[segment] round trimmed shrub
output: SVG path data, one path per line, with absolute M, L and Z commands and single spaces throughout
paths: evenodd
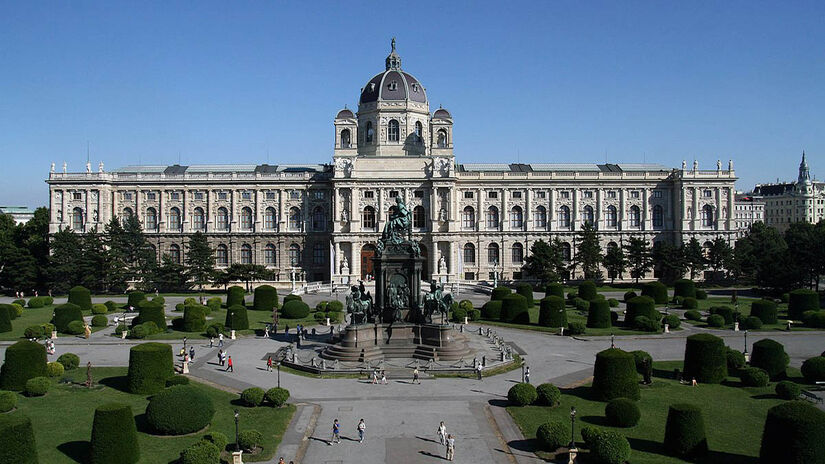
M 89 311 L 92 309 L 92 304 L 91 295 L 90 291 L 86 288 L 82 286 L 75 286 L 69 290 L 68 295 L 68 303 L 73 304 L 78 306 L 82 309 L 80 310 Z
M 492 320 L 496 321 L 500 320 L 502 301 L 500 300 L 490 300 L 482 306 L 482 317 L 487 320 Z
M 21 316 L 23 312 L 23 307 L 20 305 L 12 303 L 13 304 L 4 304 L 3 306 L 7 307 L 7 308 L 9 312 L 10 319 L 15 319 Z
M 697 300 L 706 300 L 708 296 L 707 297 L 707 292 L 704 290 L 697 289 L 696 292 L 696 296 Z
M 180 435 L 195 432 L 209 425 L 215 412 L 214 406 L 210 398 L 199 389 L 191 385 L 176 385 L 161 391 L 150 398 L 146 411 L 146 420 L 153 430 L 161 434 L 170 435 Z
M 557 449 L 566 445 L 568 436 L 565 424 L 559 421 L 551 421 L 543 424 L 538 427 L 536 433 L 536 437 L 541 448 L 547 451 L 554 451 Z
M 592 300 L 596 298 L 597 292 L 596 284 L 592 281 L 588 280 L 587 281 L 581 282 L 578 286 L 578 296 L 583 299 L 588 301 Z
M 718 314 L 713 314 L 706 317 L 706 322 L 709 327 L 717 328 L 721 328 L 725 326 L 725 321 L 724 317 Z
M 757 317 L 765 324 L 777 324 L 777 305 L 773 300 L 763 299 L 752 301 L 751 308 L 751 316 Z
M 611 328 L 611 310 L 606 300 L 601 299 L 591 300 L 587 320 L 587 327 L 594 328 Z
M 213 297 L 208 299 L 207 300 L 206 305 L 210 310 L 211 311 L 215 311 L 220 309 L 222 304 L 220 297 Z
M 658 332 L 660 328 L 659 323 L 655 320 L 653 320 L 645 316 L 637 316 L 633 322 L 633 326 L 635 329 L 650 332 Z
M 260 445 L 263 440 L 263 435 L 259 432 L 255 430 L 244 430 L 239 433 L 238 440 L 238 444 L 242 450 L 248 450 L 252 451 Z
M 38 339 L 44 335 L 43 327 L 39 326 L 29 326 L 24 331 L 24 337 L 28 339 Z
M 203 436 L 203 440 L 209 442 L 213 444 L 221 451 L 225 450 L 228 443 L 227 436 L 220 432 L 212 432 Z
M 672 300 L 671 299 L 671 303 L 681 306 L 683 304 L 684 298 L 685 297 L 678 296 L 674 296 Z
M 699 311 L 693 310 L 689 310 L 684 313 L 684 315 L 687 320 L 696 321 L 700 321 L 701 319 L 701 314 Z
M 637 373 L 643 375 L 645 371 L 647 365 L 652 366 L 653 362 L 653 358 L 648 352 L 641 350 L 637 350 L 630 352 L 634 359 L 634 365 Z
M 31 421 L 29 417 L 18 411 L 13 413 L 0 415 L 0 462 L 4 463 L 25 464 L 38 464 L 37 446 Z
M 239 305 L 233 305 L 228 308 L 225 323 L 226 328 L 237 330 L 244 330 L 249 328 L 248 316 L 246 307 Z M 308 307 L 306 307 L 306 314 L 308 315 L 309 311 Z
M 690 404 L 674 404 L 669 407 L 665 430 L 664 447 L 668 454 L 680 457 L 694 457 L 704 455 L 708 449 L 704 423 L 700 407 Z
M 610 298 L 607 300 L 610 308 L 616 308 L 619 306 L 619 302 L 617 299 L 613 298 Z
M 734 372 L 745 367 L 746 363 L 745 358 L 743 353 L 728 347 L 726 351 L 726 362 L 729 372 Z
M 220 455 L 221 451 L 212 441 L 202 440 L 191 445 L 183 450 L 180 455 L 180 464 L 220 464 Z
M 43 396 L 48 392 L 51 382 L 48 377 L 42 376 L 34 377 L 26 381 L 24 392 L 25 392 L 26 396 L 32 397 L 36 397 Z
M 79 356 L 73 353 L 64 353 L 57 358 L 58 363 L 62 364 L 65 370 L 71 370 L 76 368 L 80 365 L 80 360 Z
M 783 345 L 771 339 L 764 339 L 758 341 L 753 344 L 750 362 L 751 366 L 760 368 L 765 370 L 773 381 L 785 378 L 785 372 L 789 362 L 789 358 L 784 349 Z
M 16 299 L 12 301 L 12 304 L 16 304 L 22 306 L 20 307 L 25 307 L 26 305 L 26 301 L 23 299 Z
M 536 403 L 541 405 L 550 406 L 556 406 L 560 403 L 561 395 L 560 390 L 554 385 L 550 383 L 543 383 L 536 388 L 537 398 Z
M 818 293 L 812 290 L 806 289 L 797 289 L 789 292 L 788 312 L 791 319 L 797 320 L 801 319 L 803 313 L 810 310 L 817 311 L 820 309 L 820 301 Z
M 825 357 L 819 356 L 815 356 L 804 361 L 801 367 L 801 372 L 806 381 L 813 384 L 818 381 L 825 381 Z
M 744 386 L 751 387 L 766 387 L 770 379 L 768 373 L 764 370 L 757 367 L 747 367 L 740 370 L 739 375 L 740 380 Z
M 276 289 L 269 285 L 261 285 L 255 289 L 253 300 L 253 309 L 263 311 L 272 311 L 278 302 L 278 294 Z
M 220 333 L 225 333 L 226 329 L 224 325 L 216 322 L 209 325 L 206 330 L 206 335 L 213 338 L 218 337 Z
M 451 320 L 455 322 L 463 322 L 464 318 L 467 316 L 467 312 L 463 309 L 458 307 L 451 311 L 452 312 L 451 316 Z
M 763 324 L 762 320 L 755 316 L 749 316 L 742 320 L 740 325 L 742 329 L 751 330 L 757 330 L 762 328 Z
M 677 315 L 673 314 L 669 314 L 663 318 L 662 323 L 663 327 L 666 322 L 668 324 L 670 329 L 673 330 L 680 328 L 681 324 L 681 321 Z
M 291 300 L 286 302 L 285 302 L 281 310 L 281 314 L 283 318 L 290 319 L 301 319 L 306 317 L 309 315 L 310 309 L 308 305 L 302 301 L 298 300 Z
M 166 380 L 174 375 L 172 348 L 169 344 L 151 342 L 133 346 L 130 350 L 128 373 L 128 390 L 133 393 L 140 394 L 151 394 L 156 393 L 164 389 L 166 385 Z
M 117 463 L 132 464 L 138 461 L 140 456 L 140 450 L 138 442 L 136 426 L 132 410 L 129 405 L 117 403 L 107 403 L 97 407 L 94 414 L 89 451 L 90 464 L 102 464 Z
M 91 310 L 92 314 L 95 315 L 105 314 L 109 312 L 109 310 L 105 304 L 93 304 Z
M 805 464 L 825 461 L 825 413 L 813 406 L 801 401 L 789 401 L 773 407 L 768 410 L 763 431 L 759 457 L 761 463 Z
M 802 319 L 805 326 L 813 328 L 825 328 L 825 311 L 821 310 L 817 311 L 806 311 L 803 315 Z
M 668 296 L 667 287 L 663 283 L 659 282 L 648 282 L 642 285 L 642 296 L 647 296 L 653 299 L 656 304 L 664 304 L 668 303 Z
M 775 391 L 778 397 L 785 400 L 793 400 L 798 399 L 801 393 L 801 387 L 797 384 L 793 382 L 786 380 L 778 382 L 775 388 Z
M 641 397 L 638 384 L 638 375 L 636 371 L 634 358 L 632 354 L 616 348 L 611 348 L 597 353 L 594 369 L 594 378 L 592 384 L 593 391 L 600 400 L 607 401 L 621 397 L 637 400 Z
M 539 319 L 539 325 L 546 327 L 564 327 L 567 323 L 567 319 L 564 300 L 558 296 L 549 296 L 540 300 Z
M 138 291 L 133 291 L 128 293 L 127 294 L 127 306 L 133 308 L 137 309 L 140 302 L 146 299 L 145 293 Z
M 83 321 L 82 311 L 80 307 L 70 303 L 68 303 L 55 307 L 52 322 L 60 333 L 66 333 L 70 322 L 75 321 Z
M 629 443 L 623 435 L 615 431 L 599 429 L 590 426 L 582 428 L 582 436 L 585 440 L 586 445 L 590 452 L 589 459 L 596 463 L 603 464 L 624 464 L 629 460 L 631 452 L 631 448 Z
M 695 299 L 697 298 L 691 297 L 686 297 L 682 299 L 682 308 L 685 309 L 691 310 L 699 308 L 698 307 L 698 300 Z
M 527 301 L 525 297 L 519 294 L 510 294 L 503 298 L 500 315 L 500 321 L 519 324 L 530 324 Z
M 721 338 L 710 334 L 697 334 L 687 337 L 684 358 L 684 372 L 686 378 L 695 378 L 699 383 L 719 384 L 727 377 L 727 348 Z
M 135 339 L 142 339 L 150 335 L 161 332 L 156 324 L 152 320 L 144 323 L 136 325 L 132 329 L 129 333 L 129 337 Z
M 573 305 L 577 311 L 581 313 L 585 313 L 589 311 L 590 303 L 589 301 L 578 297 L 574 297 L 572 301 L 573 301 Z
M 644 316 L 657 322 L 660 320 L 660 313 L 656 310 L 654 301 L 652 298 L 645 296 L 638 296 L 626 302 L 625 323 L 629 322 L 632 324 L 636 317 L 640 316 Z
M 332 300 L 328 302 L 327 307 L 327 311 L 332 312 L 341 312 L 344 310 L 344 306 L 342 302 L 337 300 Z
M 45 306 L 45 301 L 43 297 L 31 297 L 27 304 L 28 308 L 41 308 Z
M 63 375 L 65 371 L 64 367 L 61 363 L 57 362 L 47 362 L 47 375 L 50 377 L 59 377 Z
M 265 396 L 266 400 L 274 407 L 280 407 L 284 405 L 289 398 L 290 394 L 288 390 L 284 388 L 279 387 L 275 387 L 270 389 L 266 391 Z
M 95 315 L 91 320 L 91 326 L 94 327 L 106 327 L 108 324 L 108 318 L 104 315 L 98 314 L 100 315 Z
M 244 306 L 245 304 L 244 298 L 245 294 L 243 287 L 237 286 L 232 286 L 227 289 L 227 294 L 226 303 L 227 307 L 238 305 Z
M 8 332 L 12 331 L 13 328 L 11 320 L 13 319 L 12 314 L 11 305 L 0 305 L 0 333 Z
M 303 301 L 301 296 L 299 295 L 293 294 L 289 294 L 285 296 L 283 300 L 283 304 L 285 304 L 291 301 L 295 300 L 299 301 Z
M 165 386 L 169 387 L 177 385 L 189 385 L 190 381 L 188 377 L 181 375 L 174 375 L 166 380 Z
M 714 306 L 709 308 L 709 314 L 714 315 L 719 315 L 723 317 L 726 324 L 733 324 L 735 320 L 735 316 L 733 308 L 726 306 Z
M 567 331 L 566 333 L 571 336 L 580 335 L 584 334 L 586 329 L 584 323 L 577 321 L 572 322 L 568 323 Z
M 524 406 L 532 404 L 537 400 L 538 396 L 536 388 L 532 384 L 522 383 L 518 383 L 510 388 L 508 392 L 508 400 L 512 405 L 519 406 Z
M 686 279 L 679 279 L 674 282 L 674 296 L 679 296 L 683 297 L 695 298 L 696 292 L 695 284 L 692 280 Z
M 137 325 L 149 322 L 154 322 L 157 327 L 162 330 L 166 330 L 166 319 L 163 305 L 149 300 L 143 300 L 138 304 L 139 312 L 137 317 L 133 319 L 133 325 Z
M 5 413 L 12 410 L 16 406 L 17 400 L 17 394 L 10 391 L 0 390 L 0 413 Z
M 641 416 L 640 410 L 635 401 L 621 397 L 612 399 L 605 407 L 605 414 L 608 424 L 617 427 L 632 427 L 638 424 Z
M 183 326 L 183 331 L 188 332 L 203 332 L 206 327 L 206 314 L 208 310 L 205 306 L 195 305 L 184 307 Z
M 470 321 L 477 321 L 481 319 L 481 311 L 478 309 L 473 309 L 467 312 L 467 314 Z
M 5 359 L 3 364 L 0 368 L 0 389 L 16 391 L 20 391 L 24 389 L 28 380 L 37 377 L 42 377 L 48 375 L 47 368 L 47 360 L 45 347 L 39 343 L 23 340 L 10 345 L 5 352 Z
M 85 331 L 85 325 L 83 321 L 70 321 L 65 331 L 66 334 L 77 335 L 82 335 Z
M 263 402 L 265 394 L 264 390 L 258 387 L 252 387 L 246 389 L 242 392 L 240 397 L 242 402 L 249 407 L 255 407 L 260 406 Z
M 118 310 L 118 305 L 114 301 L 108 300 L 103 305 L 107 308 L 107 312 L 114 312 Z
M 491 295 L 491 300 L 497 301 L 502 299 L 508 295 L 512 293 L 509 287 L 503 286 L 498 286 L 493 289 Z
M 629 292 L 625 292 L 623 296 L 623 301 L 626 303 L 632 299 L 637 297 L 638 296 L 636 292 L 632 291 L 627 291 Z
M 525 297 L 528 307 L 533 306 L 534 302 L 533 297 L 533 287 L 528 283 L 519 283 L 516 287 L 516 293 Z
M 554 282 L 546 285 L 545 292 L 545 297 L 554 296 L 560 297 L 560 298 L 564 299 L 564 286 L 559 283 Z

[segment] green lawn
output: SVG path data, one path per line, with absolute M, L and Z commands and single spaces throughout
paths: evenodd
M 766 324 L 757 330 L 748 330 L 751 331 L 787 331 L 787 321 L 788 317 L 787 310 L 787 303 L 780 303 L 777 305 L 778 313 L 778 322 L 775 324 Z M 730 298 L 726 297 L 710 297 L 707 299 L 698 301 L 699 305 L 698 310 L 704 312 L 708 311 L 710 307 L 717 306 L 728 306 L 735 309 L 735 305 L 730 302 Z M 738 310 L 742 314 L 741 319 L 750 316 L 751 304 L 757 298 L 748 298 L 738 297 Z M 792 331 L 801 331 L 822 330 L 808 327 L 803 327 L 801 321 L 796 321 L 792 326 Z M 704 319 L 700 321 L 683 321 L 699 327 L 709 328 Z M 731 324 L 722 329 L 715 330 L 731 330 L 734 326 Z
M 50 322 L 51 321 L 55 305 L 50 305 L 40 308 L 29 308 L 25 307 L 21 316 L 12 320 L 12 331 L 8 332 L 0 333 L 0 341 L 17 341 L 23 338 L 25 329 L 28 327 Z M 91 327 L 93 333 L 105 329 L 105 327 Z M 77 337 L 77 335 L 59 334 L 59 337 Z M 83 311 L 83 316 L 88 317 L 92 315 L 90 311 Z M 109 313 L 110 320 L 115 313 Z
M 654 383 L 650 386 L 642 386 L 642 396 L 638 404 L 643 415 L 638 425 L 630 428 L 614 428 L 604 425 L 604 408 L 606 403 L 590 399 L 590 385 L 562 391 L 561 406 L 554 408 L 535 406 L 507 408 L 525 437 L 532 440 L 539 425 L 550 420 L 560 421 L 570 430 L 570 406 L 577 408 L 576 440 L 582 445 L 581 427 L 588 425 L 614 429 L 627 437 L 633 450 L 630 459 L 633 464 L 681 463 L 685 461 L 664 455 L 661 448 L 669 404 L 682 402 L 693 403 L 702 408 L 710 451 L 700 462 L 707 463 L 742 464 L 756 462 L 767 409 L 782 402 L 774 393 L 775 382 L 761 388 L 741 387 L 738 378 L 731 377 L 721 385 L 700 384 L 697 388 L 679 384 L 668 377 L 675 367 L 683 367 L 681 362 L 654 362 Z M 788 372 L 792 380 L 802 383 L 799 370 L 789 368 Z M 540 457 L 550 457 L 551 453 L 539 452 Z
M 477 322 L 484 324 L 551 333 L 555 334 L 559 332 L 559 327 L 547 327 L 538 325 L 539 313 L 539 306 L 533 306 L 528 309 L 530 316 L 530 325 L 510 323 L 506 323 L 498 321 L 491 321 L 483 319 Z M 636 330 L 619 325 L 609 328 L 586 328 L 585 332 L 582 336 L 604 336 L 613 334 L 618 335 L 628 335 L 651 334 L 651 332 Z M 586 324 L 587 320 L 587 316 L 581 314 L 574 309 L 567 307 L 566 310 L 568 323 L 573 322 L 579 322 Z M 673 329 L 677 331 L 682 329 Z
M 291 404 L 279 409 L 266 406 L 251 408 L 235 405 L 238 395 L 222 391 L 196 382 L 191 382 L 212 399 L 216 409 L 216 413 L 211 424 L 204 432 L 182 437 L 162 437 L 147 434 L 144 413 L 148 402 L 145 396 L 126 393 L 122 389 L 125 383 L 126 368 L 93 368 L 92 373 L 96 385 L 93 389 L 67 384 L 60 384 L 56 381 L 46 396 L 30 398 L 20 395 L 17 407 L 32 419 L 40 461 L 54 464 L 84 462 L 90 436 L 94 410 L 99 405 L 109 402 L 125 403 L 131 406 L 137 423 L 142 464 L 168 464 L 176 461 L 181 450 L 200 439 L 202 435 L 210 431 L 219 431 L 229 438 L 230 443 L 234 443 L 234 426 L 233 409 L 239 410 L 241 430 L 254 429 L 264 434 L 263 453 L 258 456 L 244 456 L 244 461 L 259 461 L 271 459 L 296 408 Z M 85 382 L 85 368 L 67 372 L 66 378 L 76 382 Z

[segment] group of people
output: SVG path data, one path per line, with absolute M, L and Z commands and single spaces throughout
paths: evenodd
M 377 369 L 374 369 L 372 375 L 372 384 L 378 384 L 379 382 L 379 373 Z M 384 385 L 387 385 L 388 383 L 385 370 L 380 371 L 380 383 Z
M 337 418 L 333 421 L 332 431 L 332 435 L 331 439 L 327 444 L 331 446 L 335 443 L 340 443 L 340 435 L 341 427 L 339 422 Z M 356 427 L 358 433 L 359 439 L 359 443 L 363 443 L 366 428 L 365 421 L 362 417 Z
M 446 446 L 446 459 L 450 461 L 454 461 L 455 449 L 455 439 L 451 434 L 447 434 L 446 429 L 445 423 L 441 421 L 437 431 L 441 445 Z
M 225 351 L 219 348 L 218 357 L 219 366 L 223 367 L 226 366 L 225 371 L 230 372 L 234 372 L 232 357 L 228 355 L 229 354 Z
M 219 333 L 217 337 L 218 343 L 217 346 L 221 349 L 224 345 L 224 337 L 223 333 Z M 213 348 L 215 343 L 215 339 L 216 337 L 210 337 L 210 348 Z

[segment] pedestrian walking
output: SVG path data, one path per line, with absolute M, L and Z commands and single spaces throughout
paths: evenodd
M 386 375 L 386 372 L 382 370 L 382 373 L 381 382 L 383 385 L 387 385 L 388 383 Z
M 340 425 L 338 419 L 336 418 L 333 423 L 332 432 L 332 437 L 329 443 L 330 447 L 333 443 L 337 442 L 340 443 Z
M 195 351 L 194 346 L 190 346 L 189 351 L 189 357 L 191 361 L 193 361 L 195 356 Z
M 226 371 L 230 372 L 234 372 L 233 366 L 233 362 L 231 356 L 228 356 L 227 367 Z
M 270 328 L 269 324 L 266 324 L 265 327 L 265 338 L 270 338 Z
M 224 354 L 223 350 L 219 349 L 218 356 L 219 365 L 222 366 L 224 365 Z
M 441 445 L 446 445 L 447 441 L 446 433 L 446 429 L 445 422 L 441 421 L 437 431 L 437 434 L 439 438 Z
M 219 347 L 223 347 L 224 345 L 224 337 L 223 333 L 219 333 L 218 336 L 218 341 L 219 339 L 218 345 Z
M 267 361 L 267 368 L 268 372 L 272 372 L 272 357 L 270 356 L 268 356 Z
M 478 380 L 483 381 L 482 374 L 482 366 L 480 362 L 477 366 L 476 370 L 477 372 L 477 376 Z
M 372 376 L 372 384 L 377 384 L 378 382 L 378 373 L 376 369 L 373 369 Z
M 530 384 L 530 370 L 529 366 L 527 366 L 525 372 L 525 382 L 528 384 Z
M 283 457 L 281 457 L 278 462 L 278 464 L 286 464 Z
M 359 436 L 359 443 L 362 443 L 364 439 L 365 427 L 365 422 L 363 418 L 358 422 L 357 428 Z
M 455 445 L 455 440 L 452 435 L 448 435 L 447 439 L 446 450 L 446 459 L 450 461 L 454 461 Z
M 413 383 L 418 383 L 420 386 L 419 372 L 418 368 L 416 367 L 413 372 Z
M 210 342 L 209 347 L 212 348 L 213 348 L 214 344 L 214 337 L 211 337 L 210 335 Z

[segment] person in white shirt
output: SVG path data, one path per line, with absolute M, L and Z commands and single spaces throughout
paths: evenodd
M 452 435 L 448 435 L 447 442 L 446 460 L 452 461 L 454 460 L 455 446 L 455 440 Z
M 365 422 L 363 418 L 358 422 L 357 428 L 359 436 L 359 443 L 362 443 L 364 438 L 365 428 Z
M 441 421 L 437 431 L 441 445 L 446 445 L 446 427 L 443 421 Z

